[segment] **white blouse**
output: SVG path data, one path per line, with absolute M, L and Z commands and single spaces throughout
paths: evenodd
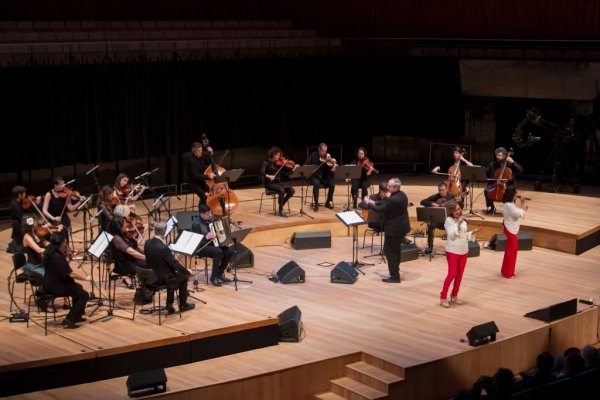
M 520 208 L 513 202 L 508 202 L 503 204 L 503 216 L 504 218 L 503 223 L 507 230 L 513 234 L 518 234 L 520 227 L 521 220 L 523 219 L 526 211 Z
M 447 236 L 447 240 L 445 248 L 446 252 L 461 255 L 468 253 L 468 245 L 467 224 L 464 220 L 459 224 L 458 220 L 452 217 L 447 217 L 444 226 Z

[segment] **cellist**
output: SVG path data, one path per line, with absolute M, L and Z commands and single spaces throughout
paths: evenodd
M 501 170 L 504 166 L 512 171 L 509 181 L 503 182 L 505 186 L 516 186 L 515 173 L 523 174 L 523 168 L 512 158 L 504 147 L 500 147 L 495 150 L 496 160 L 490 163 L 487 168 L 487 175 L 489 179 L 495 178 L 496 172 Z M 495 210 L 494 201 L 486 196 L 485 198 L 486 202 L 487 214 L 494 214 Z M 496 180 L 490 180 L 489 186 L 496 184 Z
M 459 147 L 454 147 L 452 151 L 452 158 L 445 163 L 435 167 L 430 171 L 435 174 L 448 174 L 448 178 L 446 184 L 449 192 L 457 198 L 457 202 L 462 203 L 462 195 L 466 190 L 468 183 L 468 181 L 461 179 L 460 166 L 466 165 L 467 166 L 473 166 L 472 162 L 465 158 L 466 151 Z

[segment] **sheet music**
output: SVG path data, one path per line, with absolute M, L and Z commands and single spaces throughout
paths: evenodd
M 198 247 L 204 236 L 204 235 L 196 233 L 189 231 L 182 231 L 179 237 L 176 242 L 169 245 L 169 248 L 173 251 L 187 255 L 191 256 L 195 251 Z
M 99 259 L 110 243 L 114 236 L 104 231 L 103 231 L 87 250 L 88 252 L 98 259 Z
M 350 226 L 362 224 L 366 223 L 366 222 L 362 217 L 360 214 L 355 211 L 348 211 L 344 212 L 341 212 L 336 214 L 336 215 L 346 226 Z
M 165 234 L 167 237 L 174 228 L 178 222 L 178 221 L 175 216 L 171 216 L 167 221 L 167 226 Z

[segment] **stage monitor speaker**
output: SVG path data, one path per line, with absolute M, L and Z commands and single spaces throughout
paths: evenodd
M 285 284 L 294 283 L 305 283 L 305 271 L 294 261 L 289 261 L 278 270 L 276 274 L 271 280 Z
M 527 250 L 532 250 L 533 243 L 532 234 L 528 232 L 524 232 L 517 235 L 518 244 L 518 248 L 520 251 Z M 490 239 L 488 247 L 496 251 L 504 251 L 506 247 L 506 235 L 502 234 L 497 234 Z
M 419 255 L 419 251 L 418 248 L 415 243 L 411 243 L 409 244 L 402 244 L 401 247 L 401 262 L 405 262 L 414 260 L 418 259 Z
M 313 231 L 311 232 L 293 232 L 291 239 L 291 243 L 294 248 L 299 250 L 302 249 L 329 248 L 331 248 L 331 231 Z
M 191 230 L 192 224 L 200 218 L 198 211 L 181 211 L 176 214 L 177 221 L 177 227 L 179 231 L 187 230 Z
M 559 303 L 527 313 L 524 316 L 529 318 L 536 319 L 546 322 L 550 322 L 567 317 L 573 315 L 577 313 L 577 299 L 576 298 L 560 303 Z
M 496 334 L 499 330 L 496 325 L 494 321 L 491 321 L 486 323 L 472 327 L 466 334 L 470 345 L 472 346 L 476 346 L 490 342 L 496 340 Z
M 468 244 L 468 256 L 469 258 L 473 257 L 477 257 L 480 256 L 480 246 L 478 242 L 476 241 L 469 241 Z
M 249 268 L 253 267 L 254 263 L 254 256 L 252 251 L 242 243 L 237 243 L 237 254 L 235 258 L 235 266 L 238 268 Z M 234 261 L 232 258 L 232 264 Z
M 167 378 L 164 369 L 155 369 L 157 370 L 152 370 L 137 372 L 130 374 L 126 382 L 129 397 L 137 397 L 166 392 L 166 386 Z
M 302 331 L 301 314 L 302 314 L 298 306 L 294 306 L 279 314 L 278 318 L 279 336 L 279 342 L 298 342 L 300 339 L 301 329 Z
M 352 284 L 357 280 L 358 275 L 358 271 L 350 264 L 346 262 L 342 261 L 335 266 L 331 271 L 330 278 L 331 283 L 335 283 Z

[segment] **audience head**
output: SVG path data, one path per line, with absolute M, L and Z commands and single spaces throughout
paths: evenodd
M 600 366 L 600 350 L 599 350 L 593 346 L 588 344 L 582 349 L 581 354 L 585 364 L 585 368 L 594 368 Z

